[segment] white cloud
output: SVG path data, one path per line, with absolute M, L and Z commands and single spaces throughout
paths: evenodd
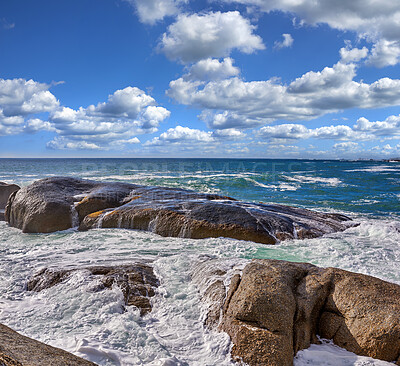
M 182 4 L 187 2 L 187 0 L 125 0 L 133 6 L 136 10 L 138 14 L 139 18 L 141 22 L 153 25 L 158 21 L 163 19 L 164 17 L 171 16 L 178 14 L 180 10 L 180 7 Z
M 39 83 L 32 80 L 18 79 L 0 79 L 0 108 L 5 116 L 22 116 L 30 114 L 52 111 L 59 106 L 59 102 L 51 92 L 49 92 L 50 84 Z
M 93 143 L 89 143 L 85 141 L 70 141 L 66 139 L 63 137 L 56 137 L 51 141 L 46 144 L 47 148 L 57 150 L 65 150 L 69 149 L 74 150 L 101 150 L 101 147 Z
M 282 41 L 277 41 L 274 43 L 274 47 L 279 49 L 284 48 L 291 47 L 293 44 L 294 40 L 291 34 L 285 34 L 287 33 L 283 34 L 282 33 L 283 39 Z
M 230 129 L 217 130 L 213 131 L 212 136 L 217 138 L 222 139 L 232 140 L 241 139 L 245 137 L 246 135 L 241 131 L 237 129 L 232 128 Z
M 156 137 L 151 140 L 143 144 L 146 146 L 160 146 L 173 144 L 202 143 L 209 143 L 214 141 L 213 137 L 211 132 L 202 131 L 197 129 L 192 129 L 188 127 L 177 126 L 177 127 L 169 129 L 158 137 Z
M 359 118 L 353 126 L 339 125 L 333 126 L 324 126 L 313 129 L 310 129 L 301 124 L 283 124 L 272 126 L 265 126 L 260 129 L 257 134 L 264 139 L 271 140 L 296 140 L 313 138 L 318 139 L 343 140 L 355 140 L 370 141 L 380 139 L 396 139 L 400 138 L 400 116 L 391 115 L 383 121 L 379 121 L 371 122 L 367 119 L 363 117 Z
M 377 67 L 381 68 L 387 66 L 393 66 L 400 62 L 400 41 L 390 41 L 382 39 L 377 42 L 373 47 L 371 51 L 371 54 L 367 60 L 367 64 Z
M 189 15 L 185 14 L 178 15 L 176 22 L 169 26 L 167 32 L 163 34 L 162 39 L 159 45 L 159 49 L 166 54 L 167 57 L 174 60 L 179 60 L 185 63 L 192 62 L 212 57 L 223 57 L 228 55 L 233 49 L 237 49 L 245 53 L 249 54 L 265 48 L 260 37 L 254 34 L 255 26 L 251 25 L 249 20 L 242 17 L 238 11 L 224 12 L 211 12 L 203 14 L 193 14 Z
M 55 129 L 50 122 L 41 120 L 42 119 L 36 118 L 32 118 L 34 119 L 29 119 L 24 126 L 23 131 L 29 133 L 35 133 L 41 131 L 55 131 Z
M 319 72 L 309 71 L 286 86 L 275 79 L 264 81 L 253 81 L 247 82 L 237 77 L 223 80 L 216 80 L 205 82 L 180 78 L 170 82 L 170 89 L 166 92 L 170 97 L 183 104 L 202 109 L 201 118 L 207 122 L 210 128 L 220 129 L 229 128 L 251 128 L 278 120 L 286 120 L 291 121 L 308 120 L 331 113 L 352 108 L 377 108 L 400 105 L 400 80 L 387 78 L 380 79 L 370 84 L 354 80 L 356 73 L 356 67 L 353 63 L 347 64 L 340 62 L 331 67 L 327 67 Z
M 59 106 L 59 102 L 53 94 L 48 90 L 51 85 L 43 83 L 39 83 L 32 80 L 18 79 L 0 79 L 0 135 L 18 134 L 25 130 L 27 132 L 34 132 L 39 122 L 34 122 L 35 118 L 25 122 L 29 117 L 36 114 L 50 112 L 56 110 Z M 47 128 L 49 126 L 42 124 Z
M 357 143 L 349 141 L 347 142 L 337 143 L 333 145 L 333 149 L 342 152 L 352 152 L 357 151 L 359 147 L 358 143 Z
M 222 62 L 217 59 L 212 59 L 210 58 L 199 61 L 190 67 L 188 73 L 183 76 L 186 80 L 200 80 L 204 81 L 209 80 L 215 80 L 224 79 L 228 78 L 232 76 L 236 76 L 241 72 L 237 67 L 233 66 L 233 62 L 234 62 L 232 58 L 227 57 L 222 60 Z
M 250 6 L 256 6 L 265 12 L 270 12 L 276 10 L 295 14 L 304 22 L 312 25 L 316 25 L 320 23 L 326 23 L 332 28 L 343 30 L 351 30 L 356 32 L 362 36 L 374 37 L 381 36 L 390 40 L 396 40 L 400 38 L 400 5 L 398 1 L 390 0 L 354 0 L 350 1 L 336 0 L 282 0 L 278 1 L 274 0 L 221 0 L 230 3 L 235 2 Z
M 115 92 L 109 96 L 107 102 L 100 103 L 76 110 L 66 107 L 60 107 L 59 102 L 53 94 L 49 91 L 50 85 L 29 80 L 19 79 L 0 79 L 0 135 L 6 135 L 22 133 L 35 133 L 41 131 L 55 132 L 57 136 L 48 143 L 48 147 L 54 149 L 106 149 L 113 145 L 140 143 L 135 134 L 156 132 L 160 123 L 170 116 L 170 112 L 166 109 L 156 105 L 156 101 L 152 97 L 136 87 L 128 87 Z M 42 113 L 49 113 L 49 120 L 44 120 Z
M 66 107 L 60 109 L 50 115 L 50 120 L 53 124 L 57 133 L 64 138 L 60 141 L 56 139 L 54 143 L 50 143 L 49 147 L 56 148 L 59 146 L 64 149 L 80 146 L 78 142 L 83 141 L 90 145 L 81 145 L 88 146 L 106 148 L 111 144 L 131 143 L 136 141 L 134 135 L 149 132 L 155 132 L 160 123 L 170 116 L 170 112 L 164 108 L 155 105 L 156 103 L 154 99 L 138 88 L 134 87 L 129 87 L 119 90 L 108 96 L 108 101 L 95 105 L 91 105 L 86 108 L 81 107 L 77 110 Z
M 345 63 L 357 62 L 367 57 L 368 55 L 369 50 L 365 47 L 361 49 L 357 48 L 351 48 L 351 46 L 347 44 L 347 47 L 341 48 L 339 52 L 340 52 L 341 60 L 344 64 Z
M 259 135 L 267 139 L 304 139 L 310 137 L 310 130 L 303 125 L 299 124 L 281 124 L 283 125 L 271 126 L 267 126 L 260 128 Z

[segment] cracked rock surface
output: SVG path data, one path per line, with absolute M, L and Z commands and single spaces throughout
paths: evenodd
M 327 339 L 332 339 L 335 344 L 357 354 L 400 364 L 400 286 L 369 276 L 334 268 L 320 268 L 310 264 L 264 259 L 266 260 L 254 260 L 246 265 L 241 273 L 237 272 L 227 278 L 227 267 L 218 260 L 210 260 L 202 262 L 194 269 L 193 280 L 198 283 L 202 275 L 209 281 L 200 280 L 207 285 L 201 290 L 203 299 L 210 307 L 205 321 L 207 325 L 228 333 L 233 343 L 232 356 L 237 361 L 241 360 L 250 365 L 284 366 L 293 364 L 293 359 L 299 350 L 307 348 L 313 343 L 318 343 L 317 335 Z

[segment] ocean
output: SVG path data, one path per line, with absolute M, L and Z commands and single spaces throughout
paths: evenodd
M 400 284 L 400 162 L 316 160 L 201 159 L 0 159 L 0 181 L 25 186 L 38 179 L 55 176 L 68 176 L 105 181 L 118 181 L 147 185 L 185 188 L 207 193 L 215 193 L 253 202 L 278 203 L 347 215 L 360 224 L 345 231 L 315 239 L 291 240 L 272 246 L 225 238 L 200 239 L 164 238 L 152 233 L 121 229 L 96 229 L 81 233 L 75 229 L 49 234 L 26 234 L 0 221 L 0 322 L 28 336 L 68 351 L 102 365 L 199 365 L 233 365 L 229 354 L 231 345 L 227 335 L 203 328 L 205 309 L 199 298 L 198 288 L 190 281 L 192 266 L 204 255 L 233 260 L 244 265 L 253 258 L 269 258 L 311 263 L 325 267 L 331 266 L 371 275 Z M 162 283 L 152 301 L 154 310 L 142 318 L 134 307 L 124 311 L 122 293 L 119 288 L 98 292 L 92 291 L 93 281 L 83 272 L 77 272 L 62 284 L 38 293 L 26 292 L 25 287 L 27 279 L 43 267 L 63 268 L 105 264 L 128 264 L 143 260 L 150 261 Z M 295 360 L 295 366 L 312 365 L 392 365 L 385 362 L 357 356 L 341 349 L 328 342 L 300 351 Z

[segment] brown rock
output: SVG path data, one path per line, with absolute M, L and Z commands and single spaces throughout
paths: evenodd
M 354 225 L 349 218 L 341 215 L 320 213 L 308 210 L 286 206 L 239 202 L 229 197 L 198 193 L 189 190 L 142 186 L 120 183 L 102 183 L 62 177 L 40 180 L 12 195 L 9 200 L 5 215 L 10 225 L 20 228 L 25 232 L 49 232 L 66 229 L 72 227 L 74 216 L 79 223 L 80 230 L 103 227 L 108 228 L 125 228 L 151 231 L 163 236 L 195 238 L 224 237 L 253 241 L 266 244 L 274 244 L 281 240 L 296 238 L 314 238 L 325 234 L 343 230 Z
M 0 323 L 0 366 L 42 366 L 46 365 L 57 366 L 95 366 L 96 364 L 83 359 L 65 351 L 45 344 L 24 336 L 5 326 Z
M 254 260 L 244 268 L 242 275 L 237 274 L 232 278 L 228 290 L 223 284 L 226 278 L 222 275 L 215 277 L 216 268 L 222 265 L 216 261 L 209 261 L 208 267 L 214 267 L 214 276 L 212 271 L 204 271 L 204 263 L 199 267 L 207 279 L 207 290 L 203 291 L 203 299 L 213 303 L 208 316 L 213 320 L 206 323 L 228 333 L 233 341 L 232 357 L 236 360 L 241 360 L 250 365 L 284 366 L 293 364 L 293 358 L 299 350 L 307 348 L 313 343 L 318 343 L 316 335 L 333 340 L 335 344 L 357 354 L 400 364 L 400 286 L 373 277 L 333 268 L 324 269 L 305 263 L 295 263 L 273 260 Z M 194 280 L 198 283 L 199 269 L 195 270 Z
M 120 287 L 124 296 L 125 304 L 129 306 L 135 306 L 139 308 L 142 316 L 151 311 L 151 304 L 149 298 L 155 296 L 155 288 L 159 286 L 159 282 L 151 267 L 147 265 L 138 263 L 133 265 L 109 266 L 97 266 L 81 268 L 60 270 L 44 268 L 29 279 L 26 286 L 28 291 L 40 291 L 54 286 L 65 280 L 74 272 L 81 270 L 88 271 L 90 276 L 99 276 L 101 279 L 101 285 L 95 290 L 99 291 L 107 288 L 111 288 L 114 284 Z

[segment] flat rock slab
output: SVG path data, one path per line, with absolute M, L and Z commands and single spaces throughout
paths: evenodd
M 57 366 L 95 366 L 96 364 L 83 359 L 65 351 L 45 344 L 22 335 L 16 332 L 7 326 L 0 324 L 0 366 L 42 366 L 46 365 Z
M 195 192 L 189 190 L 143 186 L 121 183 L 106 183 L 59 177 L 40 180 L 10 196 L 6 210 L 5 216 L 10 225 L 31 233 L 44 233 L 67 229 L 79 225 L 80 230 L 95 228 L 124 228 L 150 231 L 163 236 L 194 238 L 226 237 L 268 244 L 274 244 L 282 240 L 300 238 L 314 238 L 326 234 L 344 230 L 356 224 L 344 215 L 323 213 L 288 206 L 257 203 L 241 202 L 229 197 Z
M 155 289 L 159 286 L 159 282 L 152 269 L 149 265 L 137 263 L 139 264 L 114 266 L 98 266 L 70 269 L 55 269 L 45 268 L 34 275 L 27 281 L 26 288 L 29 291 L 41 291 L 54 286 L 68 279 L 74 272 L 81 271 L 85 271 L 90 276 L 100 279 L 100 284 L 92 290 L 99 291 L 111 288 L 114 284 L 120 287 L 124 296 L 124 301 L 127 306 L 135 306 L 139 309 L 142 316 L 151 311 L 152 307 L 149 299 L 155 295 Z
M 332 339 L 335 344 L 357 354 L 400 364 L 400 286 L 370 276 L 350 272 L 335 268 L 321 268 L 305 263 L 296 263 L 274 260 L 254 260 L 245 266 L 242 272 L 237 271 L 227 279 L 227 264 L 218 260 L 209 260 L 199 264 L 194 270 L 193 279 L 198 284 L 203 283 L 202 297 L 209 307 L 206 324 L 229 334 L 233 343 L 232 356 L 236 362 L 240 360 L 250 365 L 291 366 L 298 351 L 309 347 L 311 343 L 318 343 L 317 335 L 327 339 Z

